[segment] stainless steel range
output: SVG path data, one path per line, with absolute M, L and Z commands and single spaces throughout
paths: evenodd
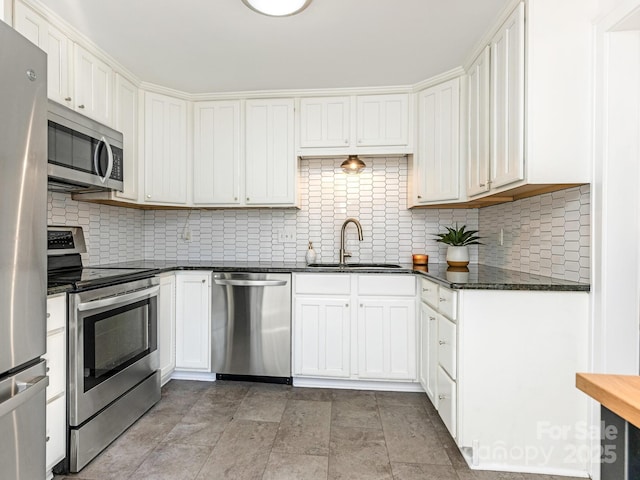
M 86 248 L 80 227 L 49 227 L 48 240 L 49 286 L 66 283 L 72 285 L 73 291 L 69 294 L 68 327 L 68 414 L 69 436 L 67 462 L 69 471 L 78 472 L 98 454 L 160 399 L 160 375 L 158 370 L 157 329 L 157 301 L 159 286 L 153 270 L 102 268 L 83 268 L 81 258 Z

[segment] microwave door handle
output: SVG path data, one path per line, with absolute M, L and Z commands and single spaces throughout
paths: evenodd
M 105 147 L 107 150 L 108 160 L 108 164 L 107 169 L 103 177 L 100 175 L 99 162 L 99 153 L 100 149 L 98 144 L 94 152 L 94 166 L 95 170 L 103 184 L 106 180 L 110 178 L 113 166 L 113 154 L 112 149 L 109 143 L 104 136 L 99 140 L 99 143 L 104 143 Z
M 77 307 L 77 311 L 84 311 L 93 310 L 101 308 L 127 304 L 132 302 L 150 298 L 158 294 L 159 290 L 159 286 L 154 286 L 154 287 L 140 291 L 133 292 L 126 294 L 113 296 L 97 300 L 80 303 Z

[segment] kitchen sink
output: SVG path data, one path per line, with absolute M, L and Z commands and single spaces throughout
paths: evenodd
M 342 265 L 338 263 L 313 263 L 308 265 L 309 267 L 328 268 L 334 268 L 357 269 L 388 269 L 401 268 L 401 266 L 397 264 L 379 263 L 354 263 Z

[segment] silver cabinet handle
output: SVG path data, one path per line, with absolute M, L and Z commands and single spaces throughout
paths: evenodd
M 431 321 L 435 321 L 437 319 L 433 316 L 429 316 L 429 320 Z
M 46 442 L 49 442 L 50 440 L 50 436 L 46 436 Z
M 51 313 L 50 315 L 49 311 L 46 315 L 46 317 L 47 319 L 51 317 Z
M 147 194 L 146 196 L 149 200 L 151 198 L 151 194 Z
M 246 197 L 246 201 L 250 201 L 250 198 L 248 197 Z
M 345 307 L 349 307 L 349 306 L 348 302 L 346 305 L 345 303 Z
M 345 139 L 344 142 L 346 144 L 348 144 L 348 139 Z
M 71 97 L 65 97 L 64 100 L 68 102 L 72 100 Z
M 418 199 L 422 199 L 422 196 L 420 195 L 417 196 Z
M 81 105 L 79 105 L 78 108 L 80 109 L 84 109 L 85 107 L 85 105 L 83 104 Z
M 206 279 L 204 279 L 203 278 L 202 283 L 206 283 Z
M 428 292 L 431 290 L 427 288 L 423 288 L 422 291 L 424 292 Z
M 240 286 L 244 287 L 257 286 L 282 286 L 287 285 L 287 280 L 239 280 L 215 279 L 214 282 L 216 285 L 231 286 Z
M 478 187 L 483 187 L 484 189 L 485 185 L 486 184 L 482 183 L 478 185 L 480 186 Z
M 444 395 L 440 394 L 439 396 L 438 394 L 438 399 L 441 400 L 445 400 L 447 397 Z
M 32 398 L 47 387 L 49 383 L 49 378 L 46 376 L 39 376 L 34 378 L 29 382 L 16 382 L 19 390 L 17 394 L 13 395 L 13 392 L 9 392 L 7 398 L 0 397 L 0 418 L 3 418 Z
M 150 288 L 125 294 L 87 302 L 81 303 L 77 306 L 77 310 L 80 311 L 95 310 L 104 307 L 130 303 L 133 301 L 142 300 L 155 296 L 159 291 L 159 286 L 155 286 Z
M 238 199 L 238 197 L 234 197 L 234 201 L 237 201 Z
M 446 302 L 446 298 L 441 297 L 438 299 L 442 302 Z
M 445 341 L 439 340 L 439 345 L 445 345 L 446 343 Z

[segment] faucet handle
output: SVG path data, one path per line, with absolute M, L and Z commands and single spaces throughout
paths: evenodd
M 343 254 L 343 257 L 352 257 L 352 254 L 348 252 L 345 251 Z

